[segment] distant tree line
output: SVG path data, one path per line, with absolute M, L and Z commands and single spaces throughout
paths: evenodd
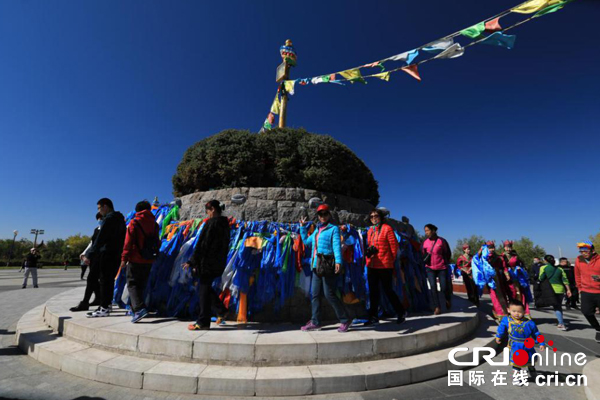
M 79 234 L 70 236 L 65 239 L 54 239 L 43 243 L 43 245 L 37 244 L 41 255 L 41 262 L 46 265 L 59 265 L 64 263 L 64 261 L 68 261 L 70 265 L 76 265 L 79 261 L 79 256 L 87 246 L 91 240 L 89 236 L 84 236 Z M 12 257 L 10 257 L 10 264 L 14 266 L 20 265 L 33 246 L 33 241 L 24 238 L 14 242 L 14 248 L 12 248 Z M 0 266 L 6 266 L 13 243 L 13 239 L 0 239 Z

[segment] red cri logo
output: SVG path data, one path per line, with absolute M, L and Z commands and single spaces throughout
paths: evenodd
M 513 360 L 514 364 L 521 366 L 527 365 L 530 359 L 529 354 L 524 350 L 517 350 L 513 355 Z M 535 344 L 534 340 L 531 338 L 527 338 L 525 341 L 525 347 L 528 349 L 532 349 Z M 537 342 L 541 344 L 544 342 L 544 336 L 540 334 L 537 338 Z M 554 344 L 551 339 L 547 344 L 548 346 L 552 347 Z M 558 348 L 553 348 L 553 351 L 556 352 Z

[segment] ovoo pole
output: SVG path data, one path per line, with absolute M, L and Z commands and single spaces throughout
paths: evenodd
M 280 52 L 283 62 L 278 66 L 277 71 L 276 82 L 281 83 L 279 88 L 281 95 L 281 107 L 278 126 L 282 128 L 286 126 L 288 95 L 285 89 L 284 81 L 289 79 L 290 68 L 296 65 L 296 54 L 292 45 L 292 41 L 288 39 L 285 43 L 285 45 L 280 47 Z

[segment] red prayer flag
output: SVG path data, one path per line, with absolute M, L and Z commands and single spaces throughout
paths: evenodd
M 417 64 L 413 64 L 402 68 L 402 70 L 413 77 L 419 81 L 421 81 L 421 78 L 418 71 L 418 67 Z
M 495 32 L 503 30 L 499 23 L 499 21 L 500 17 L 498 17 L 485 23 L 485 28 L 486 32 Z
M 378 61 L 368 64 L 362 66 L 362 67 L 369 68 L 375 67 L 379 65 L 379 61 Z

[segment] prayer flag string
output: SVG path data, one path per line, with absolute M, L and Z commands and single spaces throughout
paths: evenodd
M 480 43 L 513 49 L 516 38 L 516 35 L 508 35 L 504 33 L 538 17 L 558 11 L 573 0 L 529 0 L 522 3 L 467 28 L 463 29 L 414 49 L 370 63 L 338 72 L 307 78 L 283 81 L 279 87 L 273 104 L 261 131 L 273 129 L 274 115 L 278 114 L 281 102 L 280 97 L 282 91 L 290 95 L 294 95 L 296 84 L 303 86 L 324 83 L 331 83 L 343 85 L 347 82 L 353 83 L 358 82 L 366 84 L 368 78 L 376 78 L 388 82 L 392 73 L 403 71 L 419 81 L 421 81 L 419 66 L 432 60 L 456 58 L 462 56 L 467 48 Z M 500 19 L 512 13 L 521 14 L 534 14 L 525 19 L 505 28 L 500 25 Z M 389 61 L 402 62 L 406 65 L 386 71 L 384 63 Z M 361 68 L 381 68 L 378 73 L 363 76 Z M 469 38 L 474 41 L 464 45 L 457 43 L 454 39 L 461 36 Z M 414 63 L 418 57 L 427 55 L 431 56 Z

